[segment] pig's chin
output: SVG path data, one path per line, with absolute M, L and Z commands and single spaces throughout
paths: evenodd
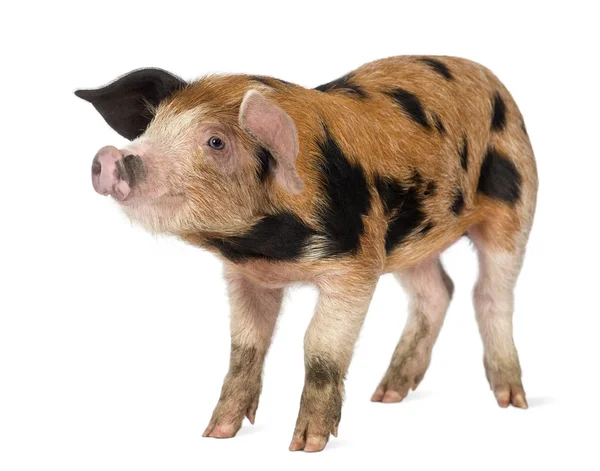
M 125 214 L 134 222 L 140 225 L 149 231 L 155 233 L 177 233 L 180 229 L 180 222 L 186 206 L 186 201 L 184 196 L 180 194 L 166 194 L 154 197 L 139 197 L 129 198 L 118 202 Z
M 133 196 L 117 202 L 122 206 L 128 208 L 152 206 L 158 209 L 165 208 L 171 209 L 174 207 L 179 206 L 183 203 L 185 198 L 183 194 L 173 194 L 169 193 L 156 196 Z

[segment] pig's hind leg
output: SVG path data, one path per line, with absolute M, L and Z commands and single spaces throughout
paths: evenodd
M 514 304 L 514 288 L 524 257 L 524 241 L 516 245 L 519 247 L 506 248 L 497 243 L 493 234 L 498 233 L 484 226 L 470 230 L 469 235 L 477 248 L 479 263 L 479 276 L 473 294 L 477 322 L 484 346 L 484 364 L 488 380 L 498 403 L 503 408 L 511 404 L 516 407 L 527 408 L 527 402 L 521 379 L 521 368 L 513 337 L 513 327 L 512 323 Z
M 432 349 L 443 323 L 454 289 L 452 281 L 444 270 L 438 257 L 424 262 L 395 274 L 409 296 L 410 302 L 408 319 L 387 371 L 371 400 L 377 402 L 391 403 L 399 402 L 409 393 L 410 389 L 415 390 L 423 378 L 430 362 Z
M 209 424 L 203 434 L 204 437 L 225 438 L 233 437 L 241 427 L 244 416 L 253 424 L 262 386 L 262 373 L 265 356 L 269 347 L 276 322 L 281 306 L 283 295 L 283 288 L 270 289 L 259 286 L 230 268 L 226 272 L 231 309 L 231 353 L 229 370 L 224 381 L 220 397 Z
M 532 149 L 520 114 L 512 102 L 506 111 L 506 126 L 494 129 L 479 172 L 474 208 L 479 215 L 480 222 L 466 232 L 478 251 L 479 275 L 473 294 L 476 317 L 484 348 L 484 365 L 489 382 L 499 405 L 504 408 L 511 404 L 516 407 L 528 408 L 521 378 L 521 369 L 513 338 L 514 289 L 523 261 L 536 207 L 538 177 Z

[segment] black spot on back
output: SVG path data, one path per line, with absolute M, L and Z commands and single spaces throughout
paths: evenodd
M 488 149 L 481 167 L 477 191 L 485 195 L 500 200 L 512 205 L 516 203 L 520 198 L 521 192 L 522 177 L 513 162 L 505 155 L 499 151 L 490 147 Z
M 460 148 L 459 152 L 461 163 L 462 168 L 466 171 L 468 168 L 469 151 L 468 146 L 468 139 L 466 135 L 463 135 L 462 147 Z
M 256 157 L 259 163 L 258 172 L 259 180 L 264 183 L 267 179 L 271 169 L 276 165 L 275 161 L 269 150 L 262 146 L 256 151 Z
M 417 171 L 413 176 L 411 185 L 405 185 L 391 178 L 379 176 L 375 177 L 375 186 L 379 194 L 388 218 L 388 228 L 385 238 L 386 253 L 390 253 L 393 249 L 402 244 L 415 230 L 421 226 L 420 235 L 424 235 L 433 228 L 433 223 L 429 222 L 423 226 L 427 217 L 424 211 L 422 189 L 420 183 L 414 183 L 423 179 Z
M 453 76 L 446 64 L 437 59 L 429 58 L 425 57 L 418 60 L 428 65 L 432 69 L 447 80 L 452 80 Z
M 350 95 L 354 95 L 365 99 L 368 95 L 364 88 L 353 81 L 354 76 L 351 72 L 337 79 L 314 88 L 317 90 L 325 93 L 333 91 L 339 91 L 344 92 Z
M 450 209 L 455 215 L 459 215 L 463 210 L 465 206 L 465 202 L 463 192 L 459 189 L 457 189 L 454 200 L 453 201 Z
M 439 116 L 435 113 L 433 113 L 432 116 L 434 124 L 439 133 L 443 135 L 446 131 L 444 126 Z
M 276 88 L 280 86 L 291 86 L 295 85 L 290 82 L 272 77 L 264 76 L 253 75 L 249 76 L 250 80 L 262 83 L 273 88 Z
M 500 131 L 504 129 L 506 125 L 506 105 L 499 93 L 496 93 L 493 100 L 493 107 L 492 122 L 491 126 L 493 130 Z
M 360 243 L 360 237 L 364 231 L 364 225 L 362 217 L 368 213 L 370 206 L 370 196 L 363 168 L 358 164 L 351 163 L 340 148 L 328 129 L 324 125 L 325 138 L 317 143 L 321 153 L 319 164 L 320 173 L 322 177 L 322 185 L 325 195 L 325 203 L 320 210 L 319 218 L 322 227 L 329 241 L 329 251 L 331 255 L 354 253 L 358 250 Z
M 223 256 L 235 263 L 239 263 L 251 259 L 263 259 L 273 261 L 295 260 L 304 252 L 310 237 L 317 233 L 291 212 L 283 212 L 277 214 L 267 215 L 252 227 L 249 231 L 242 235 L 224 238 L 212 238 L 208 242 L 220 251 Z
M 385 93 L 392 97 L 393 97 L 396 102 L 405 112 L 413 120 L 425 128 L 429 129 L 430 125 L 421 102 L 414 94 L 401 88 L 396 88 Z

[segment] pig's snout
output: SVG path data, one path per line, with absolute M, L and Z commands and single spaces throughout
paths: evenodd
M 136 182 L 145 176 L 145 172 L 143 164 L 139 156 L 129 155 L 125 156 L 122 152 L 113 146 L 106 146 L 101 149 L 94 158 L 92 165 L 92 180 L 93 186 L 96 192 L 103 195 L 110 195 L 121 202 L 127 198 Z
M 122 153 L 116 148 L 112 146 L 106 146 L 99 151 L 95 157 L 92 164 L 92 181 L 95 191 L 103 195 L 111 195 L 115 198 L 122 201 L 129 195 L 131 189 L 122 172 L 122 161 L 124 157 Z

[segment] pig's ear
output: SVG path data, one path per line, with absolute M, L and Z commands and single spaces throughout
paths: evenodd
M 104 87 L 91 90 L 75 90 L 75 95 L 93 104 L 96 109 L 113 129 L 125 138 L 132 140 L 142 134 L 146 129 L 153 117 L 149 107 L 156 106 L 175 91 L 186 86 L 186 82 L 180 78 L 164 70 L 155 68 L 147 68 L 133 71 L 121 77 Z
M 287 191 L 291 193 L 299 193 L 303 191 L 304 186 L 296 168 L 296 160 L 299 150 L 298 133 L 294 122 L 286 112 L 271 102 L 256 90 L 250 90 L 245 94 L 240 108 L 239 117 L 240 126 L 252 135 L 271 152 L 275 160 L 274 172 L 276 181 Z

